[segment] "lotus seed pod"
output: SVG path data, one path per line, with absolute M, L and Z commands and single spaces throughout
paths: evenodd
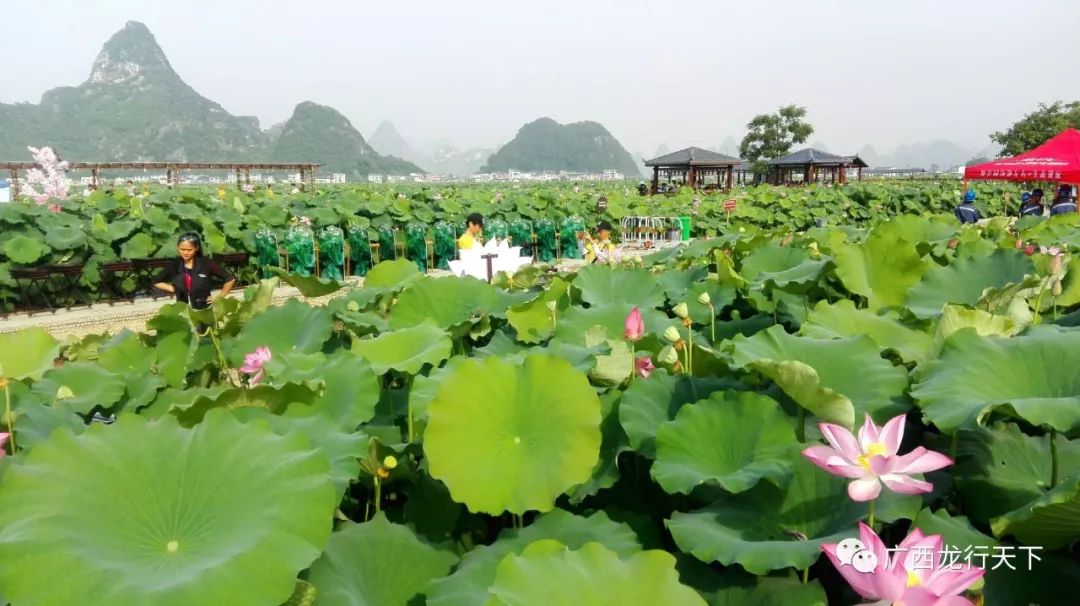
M 664 339 L 671 343 L 675 343 L 682 339 L 678 329 L 674 326 L 670 326 L 663 332 Z
M 672 346 L 666 346 L 658 353 L 657 359 L 660 363 L 671 365 L 678 362 L 678 355 Z
M 708 306 L 711 305 L 711 300 L 710 296 L 708 292 L 702 292 L 697 298 L 697 300 L 700 304 Z
M 678 318 L 684 319 L 688 318 L 689 314 L 687 305 L 684 301 L 674 307 L 673 311 Z
M 389 469 L 393 469 L 397 467 L 398 463 L 396 458 L 392 455 L 387 455 L 383 460 L 383 467 Z

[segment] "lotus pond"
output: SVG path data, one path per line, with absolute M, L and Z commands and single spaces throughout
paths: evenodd
M 571 274 L 536 265 L 494 282 L 425 276 L 408 260 L 382 261 L 355 287 L 320 308 L 296 299 L 271 308 L 272 278 L 247 289 L 243 301 L 219 300 L 205 312 L 167 304 L 141 334 L 127 332 L 60 343 L 39 329 L 0 335 L 7 457 L 0 458 L 0 595 L 13 606 L 124 605 L 629 605 L 1072 604 L 1080 581 L 1080 381 L 1080 269 L 1073 218 L 960 228 L 951 217 L 900 216 L 864 226 L 772 230 L 748 223 L 617 267 L 589 266 Z

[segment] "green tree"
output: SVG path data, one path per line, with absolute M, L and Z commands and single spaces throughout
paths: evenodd
M 989 139 L 1003 146 L 999 156 L 1014 156 L 1025 152 L 1038 146 L 1067 128 L 1080 128 L 1080 100 L 1069 103 L 1058 101 L 1050 105 L 1040 104 L 1037 110 L 1027 115 L 1007 130 L 991 134 Z
M 794 144 L 805 142 L 814 132 L 813 127 L 804 120 L 807 113 L 805 108 L 793 104 L 780 108 L 776 114 L 762 114 L 755 117 L 746 125 L 749 131 L 740 144 L 741 158 L 754 163 L 754 171 L 759 174 L 765 172 L 764 160 L 779 158 L 788 153 Z

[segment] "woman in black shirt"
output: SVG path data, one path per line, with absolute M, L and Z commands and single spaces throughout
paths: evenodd
M 212 276 L 220 279 L 224 282 L 219 296 L 227 296 L 235 284 L 235 278 L 213 261 L 203 256 L 200 239 L 197 234 L 190 232 L 180 236 L 177 245 L 178 257 L 157 276 L 154 287 L 175 295 L 177 301 L 188 303 L 193 309 L 206 309 L 211 303 Z

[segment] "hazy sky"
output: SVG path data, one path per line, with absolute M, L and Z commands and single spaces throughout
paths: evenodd
M 257 115 L 265 127 L 288 118 L 296 103 L 308 99 L 338 108 L 367 137 L 382 119 L 390 119 L 406 137 L 418 142 L 446 139 L 459 146 L 495 146 L 509 140 L 523 123 L 545 115 L 561 121 L 595 120 L 604 123 L 629 151 L 651 154 L 659 144 L 718 146 L 728 134 L 740 139 L 751 116 L 793 102 L 807 107 L 818 139 L 835 152 L 853 153 L 869 142 L 881 153 L 899 144 L 947 138 L 974 149 L 985 146 L 989 132 L 1004 128 L 1043 101 L 1080 99 L 1080 0 L 950 0 L 766 2 L 597 0 L 511 2 L 504 0 L 368 2 L 356 0 L 35 0 L 8 7 L 0 63 L 0 101 L 37 101 L 46 89 L 83 82 L 102 43 L 129 19 L 147 23 L 178 73 L 199 92 L 236 114 Z

